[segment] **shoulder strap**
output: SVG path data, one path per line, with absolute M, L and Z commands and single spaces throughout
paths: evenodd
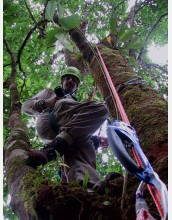
M 56 119 L 54 114 L 54 110 L 49 110 L 49 114 L 48 118 L 51 126 L 56 133 L 57 134 L 59 134 L 59 126 L 57 124 Z

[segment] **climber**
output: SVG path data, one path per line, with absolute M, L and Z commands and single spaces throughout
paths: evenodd
M 36 124 L 36 129 L 39 136 L 45 145 L 39 150 L 29 150 L 29 159 L 32 165 L 36 167 L 42 164 L 44 164 L 56 158 L 56 150 L 64 159 L 64 163 L 68 165 L 70 168 L 65 167 L 64 171 L 67 182 L 74 180 L 81 184 L 82 184 L 86 172 L 88 172 L 89 178 L 88 186 L 92 187 L 100 180 L 97 172 L 96 171 L 96 154 L 94 145 L 94 141 L 91 140 L 92 135 L 108 117 L 108 110 L 105 104 L 97 102 L 89 101 L 78 102 L 74 96 L 75 91 L 76 92 L 80 82 L 80 73 L 78 69 L 74 67 L 66 67 L 61 77 L 61 86 L 53 90 L 49 88 L 44 89 L 34 96 L 25 101 L 22 105 L 22 110 L 25 114 L 38 116 Z

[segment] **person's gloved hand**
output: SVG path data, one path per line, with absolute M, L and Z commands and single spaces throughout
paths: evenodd
M 57 100 L 61 99 L 55 95 L 57 94 L 55 94 L 50 98 L 45 100 L 44 106 L 47 108 L 51 108 L 49 109 L 53 108 Z
M 104 180 L 101 180 L 94 184 L 96 185 L 93 186 L 93 190 L 98 193 L 98 194 L 103 195 L 106 193 L 106 189 L 110 189 L 110 181 L 115 180 L 117 178 L 119 178 L 123 176 L 122 174 L 115 172 L 111 172 L 107 174 L 106 175 Z

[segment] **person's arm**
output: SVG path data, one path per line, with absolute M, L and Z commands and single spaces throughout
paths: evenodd
M 45 89 L 43 90 L 31 98 L 30 98 L 23 103 L 22 106 L 22 110 L 25 114 L 30 115 L 37 115 L 41 113 L 44 109 L 49 108 L 53 108 L 55 103 L 57 100 L 56 96 L 53 90 L 49 89 Z

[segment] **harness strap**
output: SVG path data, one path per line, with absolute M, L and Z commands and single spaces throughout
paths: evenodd
M 52 110 L 49 110 L 49 113 L 48 118 L 51 126 L 57 135 L 58 133 L 59 135 L 59 126 L 57 124 L 56 119 L 54 113 L 54 109 L 50 109 Z

